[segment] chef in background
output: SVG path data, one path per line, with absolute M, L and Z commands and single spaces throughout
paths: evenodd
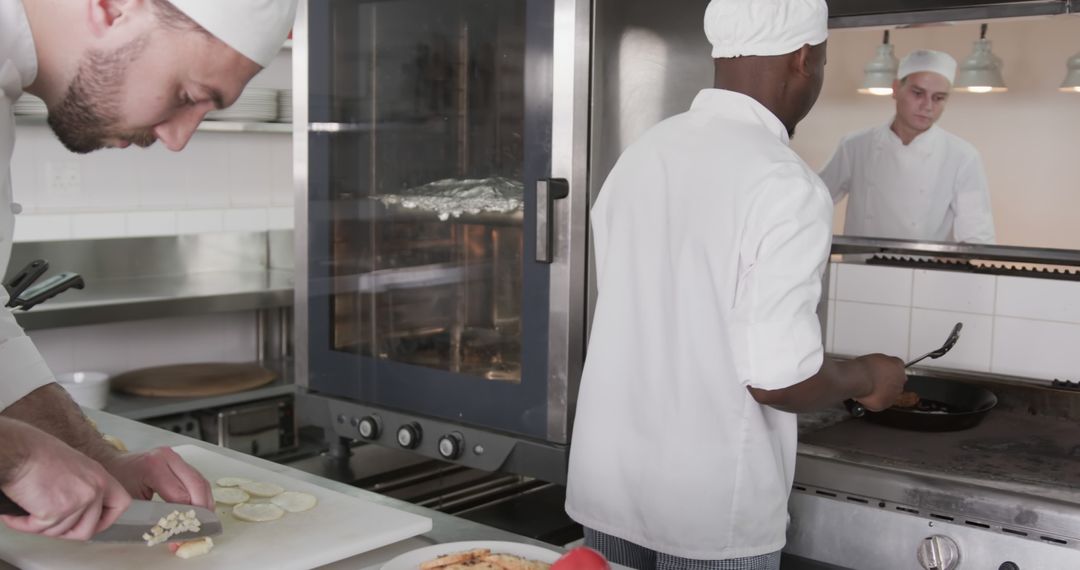
M 824 79 L 828 10 L 825 0 L 712 0 L 705 13 L 705 31 L 713 46 L 715 88 L 700 91 L 688 111 L 654 126 L 624 152 L 608 177 L 591 211 L 597 274 L 598 297 L 578 401 L 570 455 L 566 510 L 585 530 L 585 542 L 612 561 L 641 570 L 777 570 L 786 538 L 788 496 L 793 482 L 797 440 L 796 412 L 818 410 L 852 397 L 879 411 L 892 404 L 906 380 L 901 360 L 875 354 L 840 363 L 825 359 L 816 309 L 831 241 L 833 203 L 819 177 L 790 149 L 789 138 L 817 100 Z
M 995 242 L 995 232 L 988 186 L 982 159 L 973 145 L 936 125 L 947 105 L 957 66 L 956 61 L 948 54 L 930 50 L 915 50 L 901 62 L 893 94 L 896 104 L 895 116 L 889 123 L 857 132 L 844 138 L 832 158 L 820 173 L 836 204 L 848 196 L 844 235 L 926 241 L 945 241 L 990 244 Z
M 236 102 L 246 84 L 275 57 L 293 23 L 297 0 L 0 0 L 0 268 L 6 268 L 10 257 L 14 222 L 10 168 L 14 142 L 13 103 L 26 91 L 44 99 L 49 112 L 48 122 L 58 139 L 72 152 L 85 153 L 108 147 L 149 146 L 159 141 L 172 151 L 182 150 L 207 112 Z M 54 378 L 41 355 L 7 308 L 0 308 L 0 490 L 30 515 L 0 517 L 0 522 L 17 531 L 71 539 L 86 539 L 113 523 L 134 497 L 148 500 L 155 492 L 168 501 L 214 507 L 208 482 L 168 447 L 144 453 L 121 453 L 106 443 Z M 0 286 L 0 307 L 8 301 L 6 293 Z

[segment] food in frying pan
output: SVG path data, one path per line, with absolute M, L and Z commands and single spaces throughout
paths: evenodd
M 913 408 L 919 405 L 920 399 L 918 393 L 906 391 L 901 394 L 894 404 L 894 407 L 903 408 Z
M 548 570 L 550 565 L 543 562 L 532 560 L 509 554 L 493 553 L 488 549 L 476 549 L 468 551 L 453 553 L 420 564 L 420 570 Z

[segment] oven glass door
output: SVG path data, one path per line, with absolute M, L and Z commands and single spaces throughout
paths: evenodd
M 316 391 L 376 405 L 541 439 L 547 434 L 549 266 L 535 261 L 536 182 L 550 176 L 552 137 L 552 61 L 554 0 L 336 0 L 310 3 L 310 89 L 308 262 L 309 296 L 309 387 Z

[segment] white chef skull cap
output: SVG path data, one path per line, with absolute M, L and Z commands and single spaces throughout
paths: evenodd
M 267 67 L 279 51 L 294 22 L 298 0 L 168 0 L 178 9 L 210 33 L 243 55 L 262 66 Z
M 898 79 L 902 80 L 914 73 L 925 72 L 931 72 L 936 73 L 946 78 L 950 84 L 954 83 L 957 67 L 957 61 L 952 57 L 944 52 L 921 49 L 912 52 L 901 61 L 898 71 Z
M 712 58 L 731 58 L 745 56 L 773 56 L 786 54 L 796 51 L 806 45 L 819 45 L 828 39 L 828 8 L 825 0 L 711 0 L 705 12 L 705 32 L 713 47 Z

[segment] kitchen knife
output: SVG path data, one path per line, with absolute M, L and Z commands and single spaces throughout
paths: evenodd
M 143 536 L 163 518 L 175 511 L 183 513 L 194 510 L 201 525 L 200 531 L 180 533 L 169 540 L 192 540 L 203 537 L 218 535 L 223 531 L 221 521 L 213 511 L 200 507 L 154 501 L 134 500 L 128 509 L 108 528 L 90 539 L 94 542 L 128 542 L 145 543 Z M 26 516 L 27 512 L 0 492 L 0 515 Z

